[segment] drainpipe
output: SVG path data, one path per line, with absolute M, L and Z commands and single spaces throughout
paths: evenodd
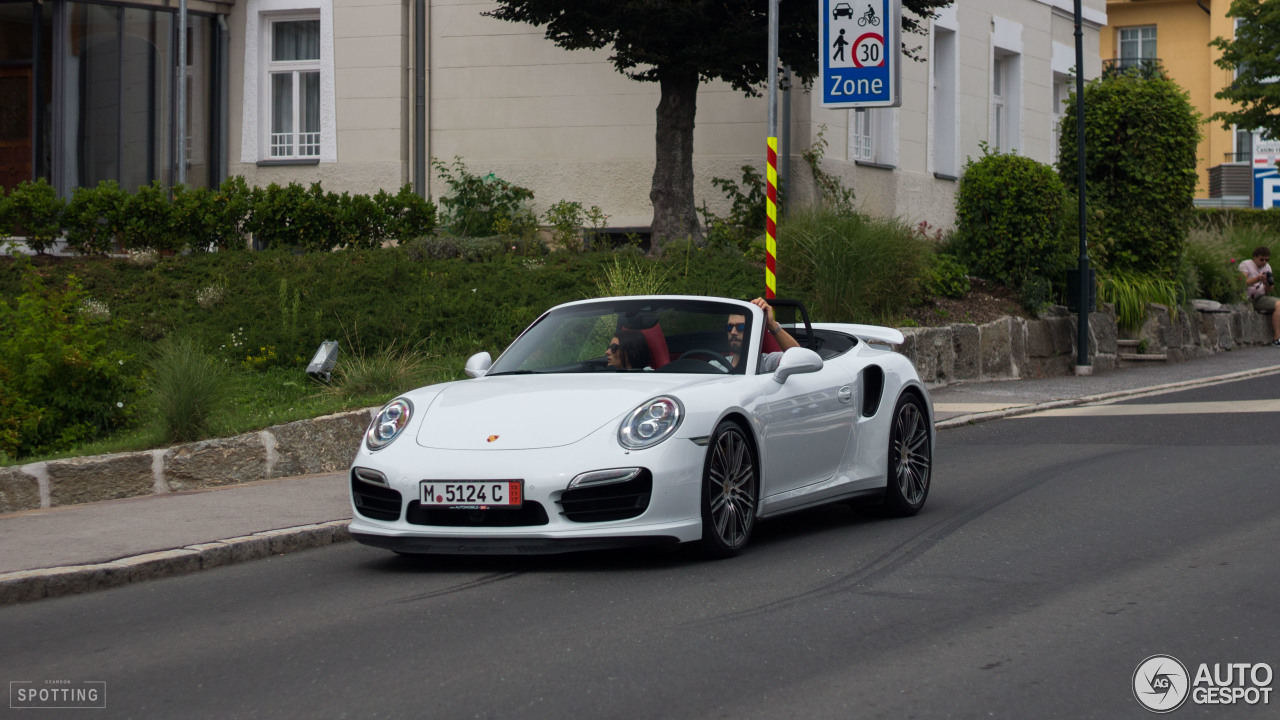
M 414 39 L 414 62 L 415 90 L 413 179 L 418 194 L 425 199 L 429 199 L 427 172 L 426 103 L 426 39 L 427 33 L 426 0 L 415 0 Z
M 179 0 L 178 24 L 177 103 L 176 154 L 177 165 L 176 174 L 171 184 L 186 183 L 186 137 L 187 119 L 186 96 L 187 36 L 187 0 Z

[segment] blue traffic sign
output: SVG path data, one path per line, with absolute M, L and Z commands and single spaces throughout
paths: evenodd
M 1280 167 L 1264 168 L 1254 168 L 1254 199 L 1253 206 L 1259 208 L 1275 208 L 1280 207 Z
M 819 0 L 819 55 L 823 106 L 830 108 L 889 107 L 900 105 L 899 81 L 900 63 L 899 52 L 900 0 Z

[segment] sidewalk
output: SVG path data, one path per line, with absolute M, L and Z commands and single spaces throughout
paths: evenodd
M 0 515 L 0 604 L 33 600 L 188 572 L 347 540 L 346 526 L 350 513 L 345 473 L 267 480 L 206 490 L 146 496 Z M 1280 348 L 1245 348 L 1183 363 L 1118 369 L 1089 376 L 1061 376 L 1042 379 L 967 383 L 936 388 L 932 393 L 939 429 L 1055 407 L 1095 402 L 1162 389 L 1178 389 L 1236 377 L 1280 373 Z

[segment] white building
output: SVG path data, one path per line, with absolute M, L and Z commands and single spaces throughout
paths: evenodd
M 649 190 L 654 164 L 656 84 L 629 81 L 607 62 L 608 51 L 564 51 L 543 38 L 543 30 L 482 17 L 494 3 L 461 0 L 193 0 L 188 63 L 187 175 L 191 184 L 215 183 L 227 175 L 243 175 L 253 184 L 321 181 L 330 190 L 369 193 L 413 182 L 437 198 L 444 189 L 426 159 L 461 157 L 474 172 L 494 174 L 534 190 L 538 211 L 562 199 L 600 206 L 615 227 L 646 227 L 652 218 Z M 957 177 L 983 142 L 1046 162 L 1054 160 L 1056 123 L 1074 59 L 1072 0 L 968 0 L 945 10 L 926 35 L 904 36 L 925 62 L 903 61 L 901 108 L 863 111 L 825 110 L 813 95 L 799 90 L 790 93 L 791 198 L 802 202 L 814 193 L 801 153 L 825 126 L 825 166 L 856 191 L 859 205 L 867 212 L 950 226 Z M 10 51 L 3 59 L 16 69 L 28 51 L 28 97 L 72 98 L 31 108 L 27 142 L 16 153 L 33 161 L 5 168 L 5 178 L 48 177 L 61 191 L 114 178 L 130 189 L 153 179 L 171 182 L 176 164 L 172 94 L 178 72 L 164 72 L 164 61 L 176 65 L 174 2 L 139 0 L 130 4 L 26 0 L 0 4 L 0 34 Z M 723 212 L 724 197 L 709 183 L 714 176 L 739 179 L 741 164 L 764 165 L 766 125 L 765 99 L 746 98 L 723 83 L 710 83 L 699 91 L 694 157 L 697 200 Z M 1099 29 L 1106 21 L 1104 0 L 1085 0 L 1085 75 L 1099 75 Z M 134 87 L 148 87 L 149 124 L 139 125 L 126 113 Z M 153 48 L 134 81 L 120 51 L 130 41 Z M 95 68 L 116 89 L 111 107 L 96 101 L 104 82 L 85 85 Z M 86 44 L 87 32 L 96 32 L 115 43 Z M 136 17 L 149 23 L 135 34 L 130 22 Z

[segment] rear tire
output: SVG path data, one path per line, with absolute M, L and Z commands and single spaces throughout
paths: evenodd
M 699 549 L 705 556 L 713 558 L 727 558 L 738 554 L 749 540 L 755 523 L 758 486 L 758 476 L 755 457 L 750 440 L 740 426 L 731 421 L 724 421 L 718 425 L 710 440 L 704 470 L 701 495 L 702 537 Z
M 910 516 L 919 512 L 928 496 L 931 478 L 932 455 L 931 436 L 928 418 L 922 402 L 916 394 L 906 393 L 899 400 L 893 413 L 888 451 L 888 481 L 884 497 L 883 511 L 887 514 L 899 516 Z

